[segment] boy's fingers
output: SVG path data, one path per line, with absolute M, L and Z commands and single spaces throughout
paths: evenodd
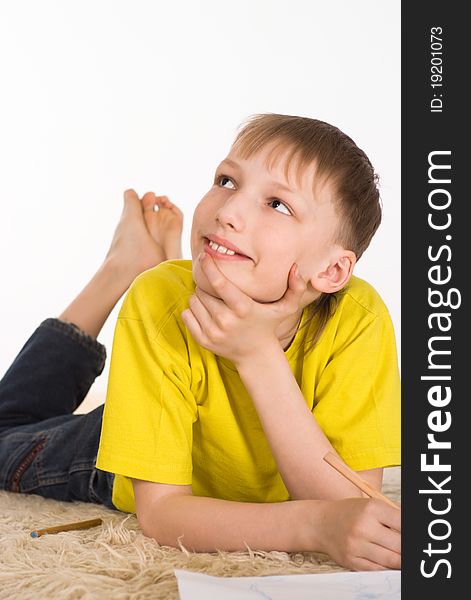
M 181 313 L 181 317 L 185 325 L 196 342 L 201 345 L 205 344 L 204 334 L 198 321 L 190 309 L 186 309 Z
M 401 554 L 393 550 L 387 548 L 378 544 L 372 543 L 368 545 L 368 549 L 369 559 L 372 560 L 382 567 L 388 569 L 401 569 Z
M 204 304 L 197 295 L 194 295 L 190 298 L 189 303 L 190 309 L 194 316 L 197 320 L 202 330 L 207 332 L 212 325 L 212 316 L 210 312 Z
M 357 571 L 378 571 L 385 570 L 387 568 L 377 563 L 365 558 L 356 558 L 352 564 L 352 568 Z
M 300 276 L 298 267 L 295 263 L 290 270 L 288 278 L 288 287 L 284 295 L 280 301 L 288 311 L 293 311 L 298 309 L 301 298 L 307 286 L 301 276 Z
M 378 520 L 384 525 L 397 532 L 401 532 L 401 510 L 396 509 L 384 503 L 383 509 L 378 516 Z
M 216 263 L 210 256 L 205 253 L 199 258 L 201 267 L 209 282 L 215 291 L 228 307 L 237 312 L 239 312 L 241 305 L 249 298 L 221 272 Z
M 386 549 L 399 555 L 401 555 L 401 534 L 397 531 L 393 529 L 388 527 L 382 526 L 378 523 L 376 528 L 372 531 L 371 542 Z
M 217 309 L 222 305 L 224 305 L 224 301 L 211 295 L 203 290 L 197 286 L 195 289 L 195 294 L 199 299 L 210 315 L 213 317 Z

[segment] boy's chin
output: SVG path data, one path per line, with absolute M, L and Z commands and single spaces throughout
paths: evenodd
M 259 303 L 266 304 L 276 302 L 282 298 L 286 292 L 286 283 L 282 283 L 278 289 L 267 289 L 267 286 L 248 285 L 246 282 L 239 282 L 229 273 L 225 272 L 225 268 L 219 267 L 227 279 L 253 300 Z M 197 261 L 194 261 L 192 267 L 193 280 L 198 288 L 212 296 L 220 299 L 218 293 L 214 290 Z
M 286 283 L 282 282 L 279 287 L 274 285 L 269 288 L 267 286 L 257 285 L 257 282 L 244 282 L 238 281 L 234 274 L 224 268 L 224 264 L 219 265 L 221 271 L 227 279 L 253 300 L 262 304 L 267 304 L 276 302 L 282 298 L 286 292 Z M 193 260 L 192 269 L 193 280 L 198 288 L 212 296 L 220 299 L 219 295 L 213 288 L 201 268 L 197 260 Z
M 269 296 L 260 290 L 255 290 L 245 289 L 235 281 L 232 281 L 228 276 L 227 278 L 245 294 L 258 303 L 270 303 L 278 301 L 284 294 L 286 290 L 282 290 L 278 296 L 273 295 Z M 193 269 L 193 278 L 198 288 L 216 298 L 221 299 L 217 292 L 214 289 L 203 273 L 198 270 Z

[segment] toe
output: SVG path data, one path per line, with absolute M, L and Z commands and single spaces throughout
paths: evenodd
M 159 224 L 158 213 L 152 208 L 157 204 L 155 194 L 151 193 L 147 193 L 142 199 L 144 220 L 148 231 L 154 240 L 154 241 L 159 242 Z M 147 194 L 153 194 L 151 196 Z
M 127 189 L 124 193 L 123 195 L 125 203 L 132 204 L 134 204 L 139 201 L 138 195 L 134 189 Z
M 134 189 L 128 189 L 123 193 L 124 200 L 123 215 L 132 214 L 136 213 L 141 211 L 141 207 L 138 195 L 137 194 Z
M 156 199 L 156 203 L 160 206 L 158 207 L 166 208 L 170 209 L 174 214 L 182 218 L 183 218 L 183 212 L 173 203 L 169 200 L 168 196 L 157 196 Z
M 156 202 L 156 197 L 154 192 L 147 192 L 142 198 L 142 207 L 144 211 L 152 211 L 154 206 Z
M 155 196 L 155 203 L 157 204 L 159 208 L 168 208 L 171 204 L 167 196 L 163 195 L 159 196 Z
M 182 218 L 183 218 L 183 213 L 180 208 L 175 205 L 172 205 L 172 210 L 174 210 L 174 212 Z

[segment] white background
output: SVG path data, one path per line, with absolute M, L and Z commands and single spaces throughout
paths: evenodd
M 1 319 L 0 375 L 4 373 L 34 328 L 46 317 L 58 315 L 87 282 L 103 259 L 122 209 L 122 192 L 132 186 L 141 194 L 149 190 L 168 195 L 185 213 L 183 256 L 190 259 L 189 236 L 193 209 L 211 184 L 215 167 L 227 152 L 240 122 L 255 112 L 278 112 L 319 118 L 342 128 L 367 153 L 380 177 L 384 211 L 383 224 L 357 266 L 356 274 L 369 280 L 382 295 L 391 313 L 399 343 L 400 323 L 400 2 L 365 0 L 236 0 L 163 1 L 137 0 L 0 0 L 0 131 L 1 215 L 0 219 Z M 110 350 L 119 302 L 98 339 Z M 107 367 L 92 389 L 100 396 L 106 391 Z

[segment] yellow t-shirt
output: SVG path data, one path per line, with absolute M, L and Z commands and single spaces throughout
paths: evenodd
M 193 495 L 240 501 L 261 502 L 287 501 L 290 497 L 280 475 L 254 406 L 233 364 L 200 346 L 186 329 L 180 316 L 195 288 L 190 260 L 172 260 L 145 272 L 135 280 L 124 301 L 116 323 L 97 467 L 116 474 L 113 489 L 113 504 L 122 511 L 135 512 L 131 478 L 170 484 L 192 484 Z M 400 464 L 400 388 L 394 332 L 387 309 L 376 291 L 364 281 L 353 276 L 314 351 L 305 356 L 304 348 L 312 332 L 312 323 L 303 328 L 308 311 L 304 310 L 300 326 L 293 341 L 285 353 L 308 406 L 336 450 L 353 469 L 361 470 Z

